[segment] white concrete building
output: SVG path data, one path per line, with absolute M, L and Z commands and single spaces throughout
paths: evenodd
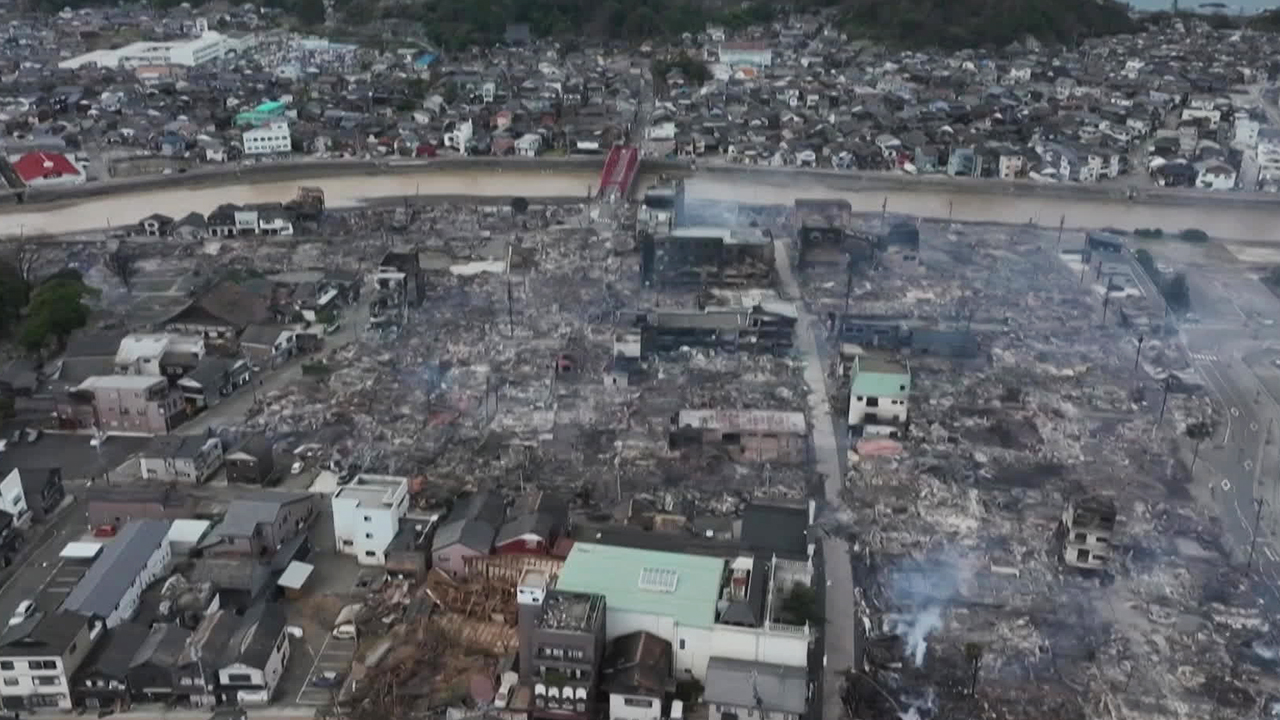
M 573 548 L 558 579 L 557 589 L 606 595 L 606 640 L 644 630 L 672 643 L 675 677 L 704 679 L 710 658 L 721 657 L 805 668 L 812 633 L 809 626 L 786 625 L 774 619 L 781 602 L 781 590 L 810 576 L 805 562 L 744 556 L 725 559 L 579 542 Z
M 1247 148 L 1251 148 L 1258 142 L 1258 133 L 1261 128 L 1261 124 L 1257 121 L 1241 113 L 1235 117 L 1233 124 L 1233 133 L 1232 144 Z
M 864 357 L 855 358 L 851 373 L 851 383 L 848 422 L 849 427 L 872 426 L 899 426 L 906 423 L 908 416 L 908 402 L 911 380 L 909 366 L 895 362 Z
M 1237 174 L 1234 168 L 1224 162 L 1216 161 L 1195 163 L 1197 171 L 1196 186 L 1202 189 L 1215 190 L 1233 190 L 1236 185 Z
M 163 359 L 166 353 L 173 353 L 192 357 L 197 361 L 206 355 L 204 339 L 200 336 L 165 333 L 131 333 L 122 339 L 118 348 L 114 362 L 116 374 L 127 375 L 159 376 L 165 374 L 163 370 Z
M 1256 153 L 1260 179 L 1264 181 L 1280 178 L 1280 129 L 1272 128 L 1260 128 L 1257 135 L 1257 146 Z
M 8 473 L 0 484 L 0 509 L 12 515 L 14 519 L 14 525 L 19 528 L 23 528 L 30 524 L 32 518 L 32 514 L 26 500 L 26 494 L 23 488 L 20 469 L 15 468 Z
M 149 65 L 178 65 L 190 67 L 221 58 L 239 50 L 240 43 L 234 39 L 213 31 L 206 31 L 200 36 L 186 40 L 160 42 L 150 41 L 134 42 L 119 48 L 98 50 L 87 53 L 59 62 L 58 67 L 64 69 L 75 69 L 85 66 L 95 66 L 107 68 L 130 67 Z
M 331 499 L 336 547 L 340 552 L 355 556 L 361 565 L 385 566 L 387 548 L 399 530 L 400 524 L 408 509 L 408 481 L 406 477 L 360 474 L 350 483 L 337 489 Z
M 289 153 L 292 149 L 292 141 L 290 129 L 288 123 L 284 121 L 276 121 L 265 125 L 244 131 L 242 138 L 245 154 L 255 155 Z
M 730 66 L 768 67 L 772 65 L 772 51 L 768 43 L 760 41 L 739 41 L 735 42 L 724 42 L 719 45 L 719 61 Z
M 515 141 L 515 151 L 518 156 L 525 157 L 536 157 L 541 148 L 542 140 L 541 136 L 535 133 L 526 133 Z
M 136 611 L 143 591 L 166 572 L 171 553 L 167 538 L 170 523 L 166 520 L 142 519 L 129 522 L 110 543 L 64 600 L 62 610 L 101 620 L 109 627 L 114 627 L 132 618 Z
M 104 628 L 102 621 L 65 612 L 38 613 L 27 621 L 6 631 L 0 639 L 0 696 L 7 711 L 54 707 L 69 711 L 73 707 L 70 692 L 72 678 L 96 643 L 101 639 Z
M 468 147 L 473 137 L 474 133 L 472 122 L 469 119 L 456 124 L 453 130 L 445 133 L 443 140 L 445 147 L 455 150 L 465 155 L 468 151 Z

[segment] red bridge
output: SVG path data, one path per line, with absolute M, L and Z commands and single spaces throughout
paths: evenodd
M 611 150 L 606 159 L 601 175 L 598 196 L 602 200 L 610 201 L 620 198 L 624 200 L 628 197 L 638 169 L 640 156 L 637 148 L 628 146 L 616 145 Z

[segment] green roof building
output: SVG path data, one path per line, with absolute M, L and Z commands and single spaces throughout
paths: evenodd
M 909 366 L 894 361 L 864 356 L 857 356 L 852 369 L 848 421 L 849 427 L 884 426 L 895 427 L 905 425 L 907 418 L 911 379 Z M 891 430 L 884 433 L 894 438 L 896 432 Z
M 600 594 L 607 598 L 606 635 L 610 639 L 635 631 L 647 631 L 671 642 L 678 675 L 703 676 L 711 650 L 711 637 L 725 564 L 725 559 L 580 542 L 575 544 L 560 573 L 556 587 L 560 590 Z
M 259 126 L 284 117 L 286 109 L 286 103 L 282 101 L 268 101 L 261 104 L 252 109 L 237 114 L 235 118 L 235 124 L 239 126 Z

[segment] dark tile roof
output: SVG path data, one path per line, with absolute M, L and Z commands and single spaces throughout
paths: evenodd
M 89 620 L 74 613 L 60 611 L 52 614 L 38 613 L 22 623 L 7 628 L 0 636 L 0 656 L 62 656 Z
M 181 436 L 171 435 L 155 437 L 145 450 L 140 454 L 145 458 L 196 458 L 209 438 L 202 436 Z
M 808 508 L 758 503 L 750 503 L 743 513 L 740 540 L 743 546 L 756 552 L 773 553 L 792 558 L 805 558 L 808 553 Z
M 150 663 L 163 668 L 174 668 L 181 664 L 182 655 L 193 635 L 192 631 L 172 623 L 161 623 L 152 627 L 144 642 L 140 645 L 130 661 L 130 667 L 137 667 L 144 664 Z
M 282 605 L 274 602 L 259 602 L 248 609 L 243 616 L 220 661 L 223 667 L 237 663 L 260 669 L 264 667 L 284 629 L 286 622 L 286 618 Z
M 169 527 L 169 521 L 152 519 L 142 519 L 130 521 L 108 545 L 64 601 L 61 609 L 84 615 L 105 618 L 113 612 L 130 586 L 137 578 L 156 549 L 165 543 Z
M 107 357 L 114 358 L 118 350 L 120 342 L 128 333 L 122 331 L 116 332 L 85 333 L 73 336 L 68 342 L 64 357 L 69 358 L 100 357 Z
M 132 666 L 132 660 L 142 645 L 147 641 L 150 631 L 146 626 L 138 623 L 126 622 L 106 631 L 105 636 L 95 647 L 91 654 L 87 657 L 82 666 L 81 672 L 113 678 L 123 678 Z
M 673 654 L 670 642 L 649 632 L 638 631 L 619 636 L 609 643 L 602 667 L 602 689 L 612 693 L 654 695 L 661 696 L 672 679 Z

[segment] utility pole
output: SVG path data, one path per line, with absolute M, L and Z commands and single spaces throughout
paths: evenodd
M 506 291 L 508 308 L 509 330 L 509 335 L 514 336 L 513 294 L 511 279 L 511 270 L 513 251 L 513 247 L 509 244 L 506 273 L 507 285 Z
M 1079 281 L 1082 285 L 1084 277 L 1086 271 L 1088 267 L 1087 261 L 1082 261 L 1081 273 Z
M 1167 399 L 1169 393 L 1170 381 L 1169 377 L 1166 377 L 1162 384 L 1163 390 L 1162 401 L 1157 426 L 1158 428 L 1162 423 L 1163 418 L 1166 409 Z
M 1145 335 L 1140 335 L 1137 345 L 1137 351 L 1135 357 L 1134 369 L 1135 373 L 1138 370 L 1141 352 L 1145 339 Z M 1105 323 L 1105 316 L 1104 321 Z
M 847 277 L 846 290 L 844 302 L 844 314 L 847 315 L 849 311 L 849 307 L 854 276 L 854 261 L 852 257 L 850 257 L 847 263 Z
M 1065 223 L 1065 213 L 1060 218 L 1057 240 L 1057 245 L 1060 246 L 1062 240 Z
M 880 223 L 882 232 L 885 228 L 887 210 L 887 203 L 888 199 L 887 195 L 883 198 L 882 207 L 882 213 Z
M 1251 531 L 1251 539 L 1250 550 L 1247 563 L 1246 571 L 1251 570 L 1253 560 L 1255 554 L 1256 544 L 1260 530 L 1259 524 L 1261 515 L 1265 500 L 1257 497 L 1254 501 L 1256 508 L 1255 519 Z
M 1107 312 L 1109 303 L 1109 299 L 1110 295 L 1108 291 L 1104 289 L 1104 299 L 1102 309 L 1102 324 L 1105 326 Z
M 949 223 L 952 219 L 953 213 L 953 200 L 948 200 L 948 217 Z

